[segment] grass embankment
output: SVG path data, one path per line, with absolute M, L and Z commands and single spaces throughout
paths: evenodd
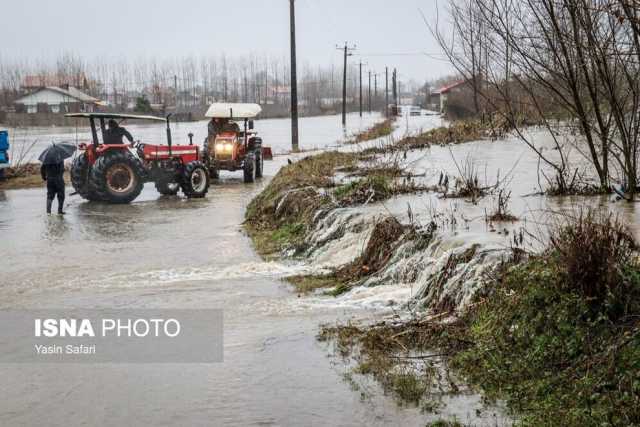
M 407 180 L 398 181 L 404 176 L 401 168 L 396 163 L 378 164 L 370 167 L 362 163 L 372 159 L 357 153 L 344 153 L 334 151 L 308 157 L 282 168 L 265 189 L 248 206 L 245 225 L 259 253 L 264 256 L 270 256 L 285 249 L 303 246 L 304 239 L 319 211 L 331 209 L 387 199 L 398 194 L 421 191 L 425 189 Z M 347 171 L 355 178 L 343 184 L 336 183 L 335 174 L 340 171 Z
M 337 168 L 353 166 L 357 163 L 357 155 L 349 153 L 329 152 L 306 158 L 282 168 L 260 194 L 252 200 L 247 209 L 245 226 L 259 253 L 264 256 L 271 256 L 287 247 L 300 246 L 315 212 L 330 205 L 332 201 L 329 195 L 319 189 L 335 187 L 333 176 Z
M 289 249 L 293 254 L 303 252 L 307 244 L 307 237 L 317 222 L 333 209 L 384 200 L 398 194 L 425 190 L 408 179 L 399 180 L 405 175 L 396 163 L 369 165 L 370 158 L 357 153 L 327 152 L 308 157 L 282 168 L 261 194 L 249 204 L 246 215 L 245 228 L 252 239 L 256 249 L 263 257 L 271 258 Z M 394 241 L 398 240 L 407 230 L 394 219 L 387 217 L 379 220 L 375 225 L 367 246 L 360 257 L 352 263 L 326 275 L 293 277 L 288 279 L 300 293 L 307 293 L 322 288 L 333 288 L 329 293 L 338 295 L 348 290 L 357 282 L 382 268 L 392 254 Z M 353 178 L 342 184 L 336 183 L 336 174 L 347 170 Z
M 511 130 L 507 122 L 497 119 L 491 120 L 469 119 L 453 121 L 447 126 L 441 126 L 413 136 L 409 136 L 389 144 L 369 148 L 365 150 L 365 153 L 373 154 L 394 151 L 404 151 L 416 149 L 426 148 L 432 145 L 459 144 L 481 140 L 489 138 L 494 139 L 502 137 Z
M 45 185 L 40 173 L 40 163 L 29 163 L 16 168 L 12 167 L 4 169 L 4 179 L 0 180 L 0 190 L 23 189 L 41 187 Z M 69 183 L 69 176 L 68 172 L 65 172 L 65 181 Z
M 345 141 L 346 144 L 354 144 L 372 140 L 390 135 L 394 129 L 394 124 L 396 119 L 397 118 L 393 117 L 376 124 L 370 128 L 362 132 L 355 135 L 351 138 Z
M 344 356 L 352 356 L 357 362 L 355 373 L 372 375 L 397 398 L 405 402 L 419 403 L 427 408 L 437 407 L 437 399 L 443 392 L 456 394 L 459 387 L 449 374 L 438 375 L 434 360 L 476 387 L 490 400 L 502 399 L 518 418 L 517 424 L 531 426 L 623 426 L 640 424 L 640 267 L 636 244 L 624 227 L 610 218 L 599 218 L 590 213 L 560 225 L 554 230 L 547 251 L 515 264 L 505 264 L 482 298 L 452 322 L 418 321 L 400 324 L 381 324 L 370 327 L 341 326 L 324 328 L 319 338 L 335 340 L 336 349 Z

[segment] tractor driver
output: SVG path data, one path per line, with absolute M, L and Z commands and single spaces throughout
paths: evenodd
M 228 118 L 212 118 L 208 125 L 208 131 L 209 137 L 213 137 L 214 139 L 217 134 L 224 132 L 233 132 L 238 133 L 240 132 L 240 128 L 238 124 L 229 120 Z
M 116 120 L 112 119 L 108 121 L 108 129 L 104 131 L 104 144 L 123 144 L 123 137 L 126 137 L 129 142 L 133 144 L 134 140 L 132 136 L 124 127 L 120 127 Z

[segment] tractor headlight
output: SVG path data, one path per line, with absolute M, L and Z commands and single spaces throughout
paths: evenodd
M 215 150 L 219 153 L 231 153 L 233 150 L 233 144 L 229 143 L 226 143 L 222 144 L 216 144 Z

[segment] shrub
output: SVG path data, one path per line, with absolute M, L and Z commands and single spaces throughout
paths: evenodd
M 609 315 L 619 315 L 620 305 L 632 294 L 636 292 L 634 281 L 628 280 L 628 266 L 635 262 L 633 256 L 637 245 L 629 231 L 617 218 L 592 211 L 582 212 L 576 217 L 563 219 L 550 233 L 550 250 L 558 259 L 558 263 L 565 271 L 565 277 L 561 284 L 566 290 L 575 291 L 587 298 L 587 302 L 597 311 L 605 305 L 609 306 Z

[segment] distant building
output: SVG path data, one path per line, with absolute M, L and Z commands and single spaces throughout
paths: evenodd
M 290 86 L 280 85 L 278 86 L 270 86 L 268 90 L 271 96 L 277 100 L 278 99 L 289 99 L 291 92 Z
M 460 81 L 442 87 L 432 92 L 431 92 L 429 104 L 434 105 L 439 105 L 440 112 L 444 112 L 446 107 L 447 101 L 450 95 L 454 93 L 463 91 L 468 82 L 464 81 Z
M 61 87 L 61 88 L 69 86 L 84 88 L 85 91 L 89 86 L 89 81 L 83 73 L 80 73 L 75 75 L 69 76 L 48 75 L 44 74 L 38 75 L 26 75 L 23 79 L 21 85 L 22 90 L 29 93 L 46 87 Z
M 33 114 L 40 113 L 59 113 L 82 112 L 95 112 L 98 106 L 104 105 L 101 101 L 82 92 L 76 88 L 71 86 L 64 87 L 50 86 L 39 88 L 28 94 L 19 98 L 14 102 L 16 112 Z
M 332 107 L 336 105 L 340 105 L 342 102 L 342 98 L 340 97 L 322 97 L 324 98 L 320 98 L 320 105 L 324 107 Z M 353 101 L 351 98 L 347 98 L 347 102 L 349 103 Z

